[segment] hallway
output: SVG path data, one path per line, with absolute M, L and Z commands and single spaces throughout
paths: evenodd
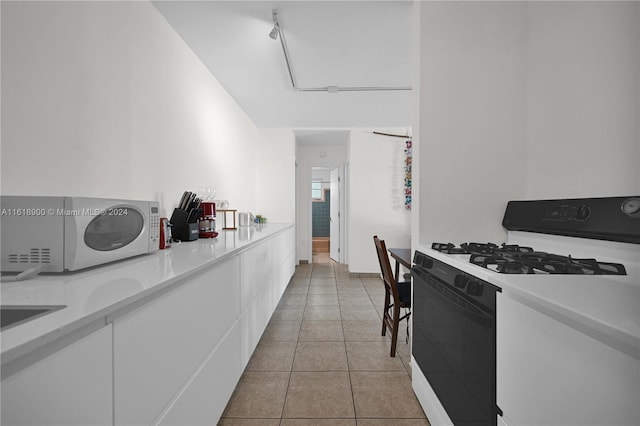
M 377 425 L 382 426 L 429 426 L 428 422 L 411 388 L 409 346 L 405 342 L 404 326 L 400 332 L 397 358 L 389 357 L 390 339 L 381 335 L 381 308 L 383 304 L 383 285 L 378 277 L 353 278 L 348 275 L 347 266 L 328 262 L 299 265 L 228 404 L 219 425 L 288 426 L 328 425 L 335 426 Z

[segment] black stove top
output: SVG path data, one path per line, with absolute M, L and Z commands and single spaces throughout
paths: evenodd
M 537 251 L 530 247 L 515 245 L 484 243 L 477 243 L 472 242 L 461 244 L 457 246 L 451 243 L 432 243 L 432 249 L 449 254 L 470 254 L 470 263 L 505 274 L 572 274 L 597 275 L 627 275 L 624 265 L 617 263 L 604 262 L 591 258 L 574 258 L 570 255 L 561 255 Z

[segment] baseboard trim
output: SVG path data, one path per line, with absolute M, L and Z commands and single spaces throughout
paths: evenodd
M 380 278 L 380 274 L 378 273 L 356 273 L 350 272 L 349 275 L 352 278 Z

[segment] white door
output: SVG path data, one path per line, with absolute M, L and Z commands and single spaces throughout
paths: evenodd
M 337 262 L 340 262 L 340 190 L 339 169 L 335 169 L 331 170 L 330 175 L 330 258 Z

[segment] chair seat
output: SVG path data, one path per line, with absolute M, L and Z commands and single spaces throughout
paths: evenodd
M 411 307 L 411 282 L 398 282 L 397 285 L 400 300 L 405 307 Z

